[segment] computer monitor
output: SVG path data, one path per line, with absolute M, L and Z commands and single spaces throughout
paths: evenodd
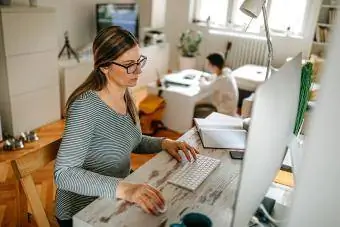
M 97 3 L 96 6 L 96 15 L 97 33 L 104 28 L 114 25 L 119 26 L 129 31 L 133 34 L 138 38 L 139 29 L 138 10 L 138 5 L 135 3 Z
M 286 150 L 287 146 L 292 135 L 296 118 L 298 106 L 300 89 L 301 67 L 302 56 L 300 54 L 288 62 L 277 71 L 272 73 L 270 78 L 257 88 L 252 113 L 252 119 L 248 133 L 247 146 L 240 177 L 239 187 L 235 203 L 235 208 L 232 223 L 232 227 L 243 227 L 247 226 L 251 218 L 259 206 L 281 166 Z
M 298 183 L 294 192 L 292 204 L 289 210 L 290 214 L 287 223 L 286 227 L 293 227 L 297 226 L 302 227 L 339 226 L 340 220 L 339 210 L 340 202 L 340 184 L 339 177 L 340 167 L 339 162 L 340 158 L 339 145 L 339 133 L 340 123 L 339 119 L 340 113 L 340 105 L 337 100 L 340 95 L 340 91 L 339 87 L 340 81 L 339 73 L 340 43 L 340 17 L 337 17 L 337 21 L 334 25 L 326 59 L 322 72 L 321 88 L 318 97 L 315 110 L 314 110 L 309 122 L 307 132 L 307 137 L 304 144 L 304 160 L 299 172 L 300 177 Z

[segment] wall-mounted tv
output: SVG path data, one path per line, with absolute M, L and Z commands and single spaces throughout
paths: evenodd
M 96 4 L 96 13 L 97 33 L 102 29 L 113 25 L 117 25 L 122 27 L 129 31 L 133 34 L 138 38 L 139 21 L 138 8 L 136 3 L 103 3 L 99 4 Z

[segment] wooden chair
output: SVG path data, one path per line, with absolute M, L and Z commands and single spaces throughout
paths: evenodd
M 55 159 L 58 151 L 61 140 L 57 140 L 43 147 L 36 152 L 30 153 L 15 160 L 11 161 L 12 168 L 16 177 L 20 183 L 19 190 L 23 191 L 20 196 L 20 213 L 21 219 L 27 219 L 27 200 L 31 208 L 33 217 L 38 227 L 50 227 L 52 223 L 54 226 L 55 220 L 49 220 L 47 213 L 45 210 L 34 181 L 32 175 L 33 173 L 49 164 L 49 163 Z M 51 177 L 53 180 L 53 175 L 51 172 Z

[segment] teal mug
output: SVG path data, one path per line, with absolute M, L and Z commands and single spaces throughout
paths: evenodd
M 212 222 L 210 219 L 210 218 L 203 214 L 199 213 L 188 213 L 181 219 L 181 223 L 175 223 L 170 225 L 170 227 L 212 227 Z

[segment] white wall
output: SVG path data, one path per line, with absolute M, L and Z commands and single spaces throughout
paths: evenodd
M 61 49 L 64 43 L 64 32 L 67 30 L 69 33 L 69 37 L 72 48 L 78 48 L 86 45 L 92 42 L 95 36 L 96 32 L 95 7 L 95 3 L 108 2 L 134 2 L 134 0 L 37 0 L 39 6 L 46 6 L 55 7 L 57 11 L 58 35 L 58 44 Z M 30 0 L 12 0 L 14 4 L 21 4 L 28 5 Z
M 205 28 L 194 25 L 190 23 L 191 19 L 190 18 L 193 7 L 194 0 L 168 0 L 167 4 L 166 25 L 165 30 L 167 39 L 170 43 L 171 47 L 171 57 L 170 66 L 173 68 L 177 68 L 178 64 L 178 52 L 176 48 L 179 38 L 181 32 L 188 28 L 198 29 L 203 30 L 204 40 L 201 46 L 201 56 L 198 60 L 201 68 L 204 61 L 204 56 L 213 51 L 224 51 L 226 43 L 226 39 L 223 35 L 209 34 Z M 277 67 L 282 65 L 285 61 L 286 58 L 295 55 L 302 50 L 304 58 L 309 55 L 320 5 L 321 5 L 321 0 L 310 0 L 310 8 L 307 10 L 308 14 L 308 19 L 307 19 L 305 36 L 303 39 L 284 37 L 273 36 L 272 40 L 274 52 L 273 66 Z
M 57 11 L 58 29 L 58 43 L 60 48 L 64 43 L 64 31 L 68 29 L 72 48 L 77 48 L 81 47 L 92 42 L 96 32 L 95 17 L 95 3 L 102 2 L 130 2 L 135 0 L 38 0 L 38 4 L 44 6 L 51 6 L 56 7 Z M 170 63 L 170 68 L 177 68 L 178 64 L 178 53 L 177 49 L 178 41 L 181 32 L 188 28 L 202 29 L 204 36 L 204 40 L 201 46 L 201 52 L 202 56 L 198 59 L 201 68 L 204 61 L 204 56 L 213 51 L 224 51 L 226 41 L 225 36 L 210 34 L 203 28 L 192 24 L 190 18 L 194 0 L 167 0 L 166 15 L 166 25 L 164 29 L 167 39 L 171 46 Z M 310 0 L 312 6 L 308 10 L 309 17 L 307 20 L 306 31 L 304 39 L 299 39 L 273 36 L 272 39 L 274 50 L 274 54 L 273 65 L 277 67 L 284 63 L 286 58 L 292 56 L 303 50 L 303 56 L 308 57 L 313 38 L 316 20 L 321 2 L 321 0 Z M 13 0 L 14 4 L 28 4 L 29 0 Z

